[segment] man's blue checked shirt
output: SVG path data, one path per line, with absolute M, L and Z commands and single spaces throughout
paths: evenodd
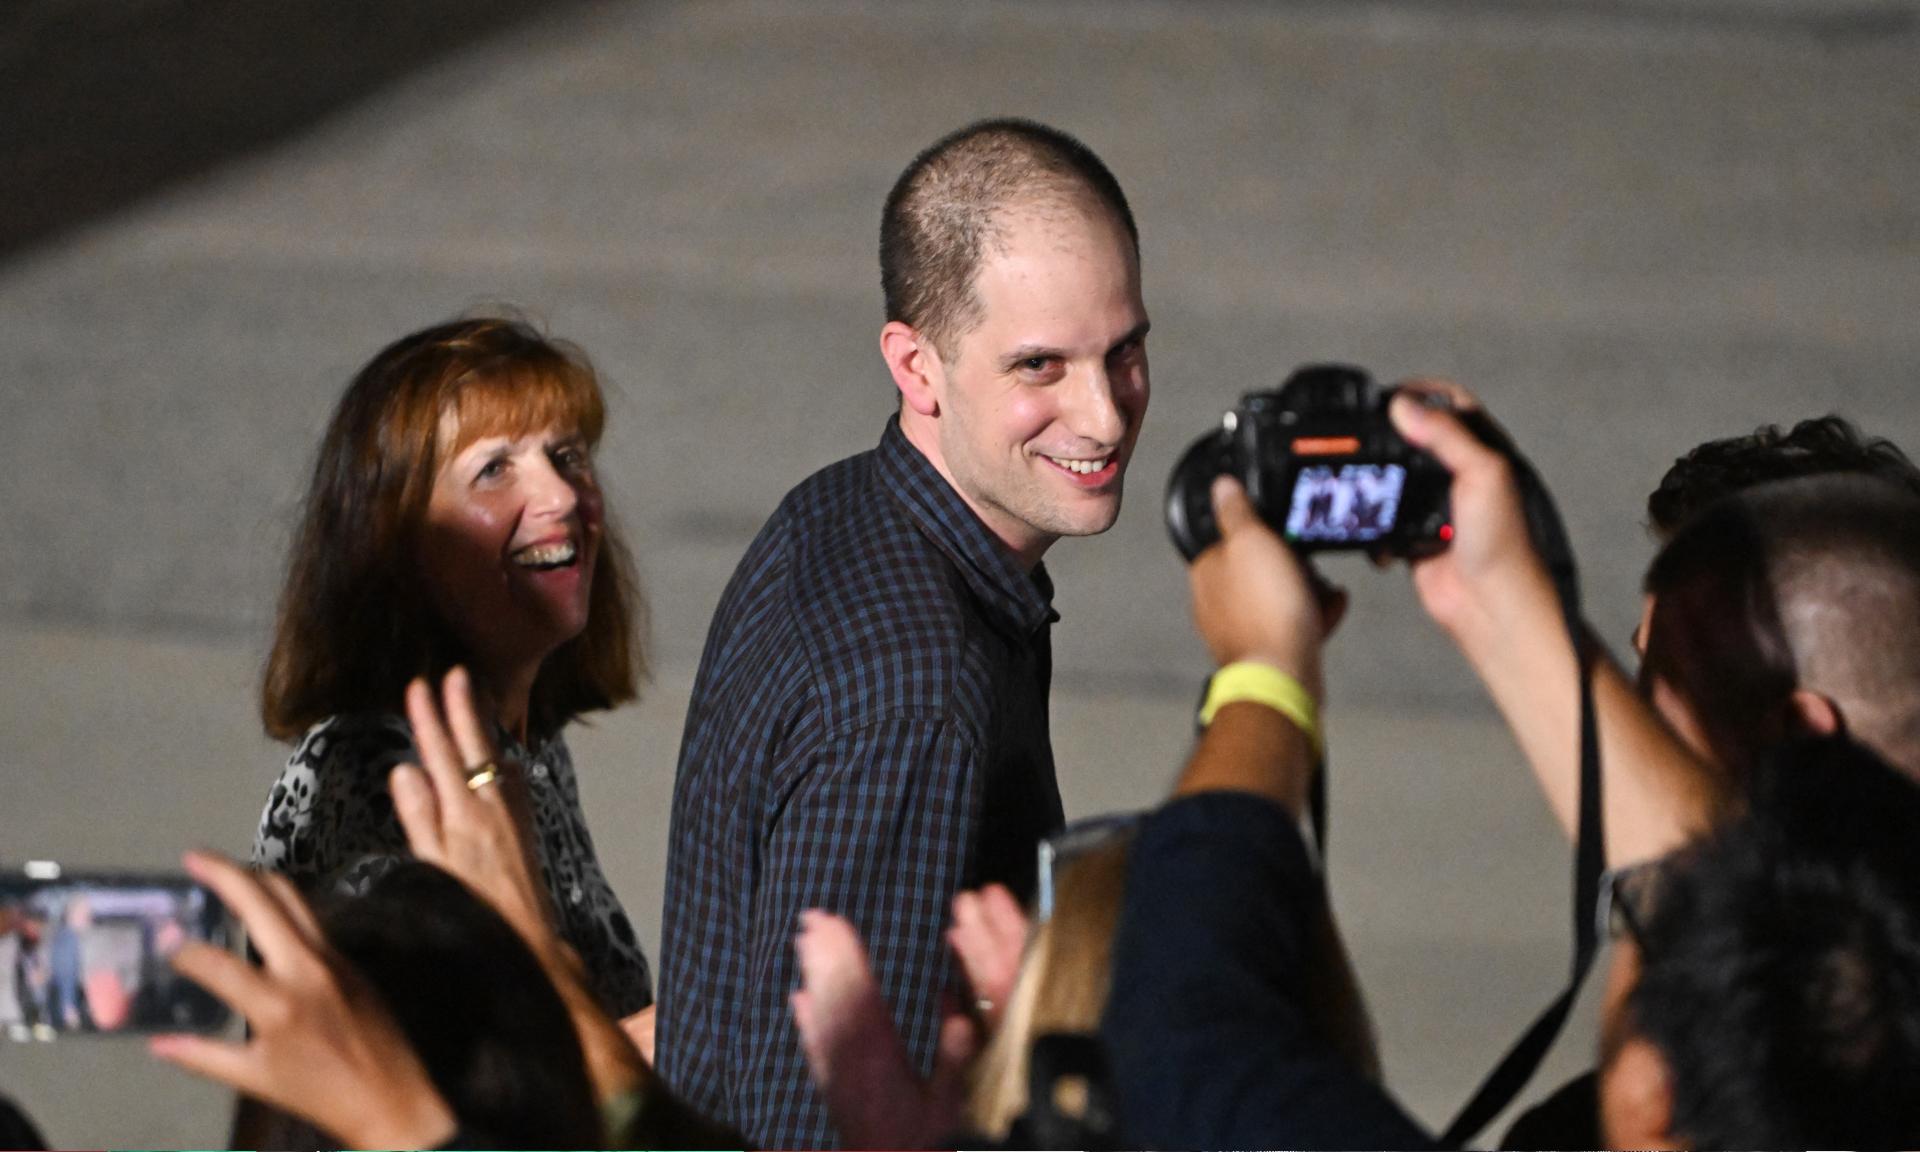
M 1047 727 L 1052 589 L 1042 566 L 1029 575 L 900 430 L 895 417 L 876 449 L 829 466 L 791 491 L 741 560 L 713 620 L 687 719 L 674 792 L 659 985 L 659 1071 L 690 1103 L 736 1126 L 762 1148 L 830 1147 L 834 1133 L 810 1080 L 787 998 L 799 983 L 792 944 L 799 911 L 815 906 L 849 918 L 860 932 L 907 1046 L 923 1072 L 931 1067 L 942 1003 L 957 976 L 943 937 L 954 893 L 990 882 L 1006 883 L 1023 899 L 1032 893 L 1036 843 L 1063 821 Z

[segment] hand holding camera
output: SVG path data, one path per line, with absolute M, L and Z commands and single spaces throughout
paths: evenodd
M 1424 608 L 1472 660 L 1489 643 L 1508 631 L 1519 613 L 1534 613 L 1549 622 L 1559 619 L 1559 607 L 1551 578 L 1532 541 L 1512 463 L 1495 445 L 1506 437 L 1487 417 L 1472 394 L 1457 384 L 1423 379 L 1409 383 L 1394 396 L 1386 410 L 1394 428 L 1412 448 L 1432 458 L 1450 478 L 1451 528 L 1446 549 L 1410 558 L 1414 585 Z
M 1218 476 L 1210 487 L 1209 519 L 1216 527 L 1220 543 L 1197 556 L 1189 568 L 1195 622 L 1218 667 L 1246 659 L 1268 664 L 1296 678 L 1317 701 L 1324 696 L 1321 647 L 1344 608 L 1344 594 L 1329 592 L 1323 612 L 1322 598 L 1304 563 L 1266 526 L 1236 479 Z
M 1407 558 L 1424 608 L 1471 657 L 1502 635 L 1519 613 L 1543 612 L 1549 620 L 1558 618 L 1553 583 L 1535 548 L 1512 464 L 1499 446 L 1506 440 L 1466 389 L 1444 381 L 1418 380 L 1383 390 L 1360 368 L 1328 364 L 1298 368 L 1277 390 L 1247 394 L 1225 417 L 1221 428 L 1197 440 L 1176 465 L 1168 486 L 1166 513 L 1170 535 L 1183 556 L 1198 565 L 1223 532 L 1209 497 L 1216 477 L 1231 476 L 1244 488 L 1246 505 L 1300 557 L 1323 551 L 1363 551 L 1377 559 Z M 1278 564 L 1244 578 L 1271 581 Z

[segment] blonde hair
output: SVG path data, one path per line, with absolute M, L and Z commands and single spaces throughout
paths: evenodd
M 995 1140 L 1005 1139 L 1013 1123 L 1027 1109 L 1030 1054 L 1035 1039 L 1053 1033 L 1096 1032 L 1109 995 L 1111 949 L 1119 916 L 1132 837 L 1130 832 L 1069 859 L 1057 866 L 1053 915 L 1034 929 L 1000 1028 L 976 1065 L 968 1101 L 968 1120 L 976 1132 Z

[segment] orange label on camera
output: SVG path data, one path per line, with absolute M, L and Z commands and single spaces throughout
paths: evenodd
M 1292 450 L 1295 455 L 1306 456 L 1347 455 L 1358 453 L 1361 446 L 1359 439 L 1355 437 L 1307 437 L 1294 440 Z

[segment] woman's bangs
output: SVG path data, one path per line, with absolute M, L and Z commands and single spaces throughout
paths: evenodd
M 575 431 L 591 446 L 598 443 L 604 424 L 604 404 L 592 373 L 577 365 L 563 362 L 551 365 L 516 365 L 504 372 L 488 374 L 471 373 L 457 383 L 449 407 L 458 429 L 452 451 L 457 454 L 475 441 L 493 435 L 515 439 L 549 427 Z

